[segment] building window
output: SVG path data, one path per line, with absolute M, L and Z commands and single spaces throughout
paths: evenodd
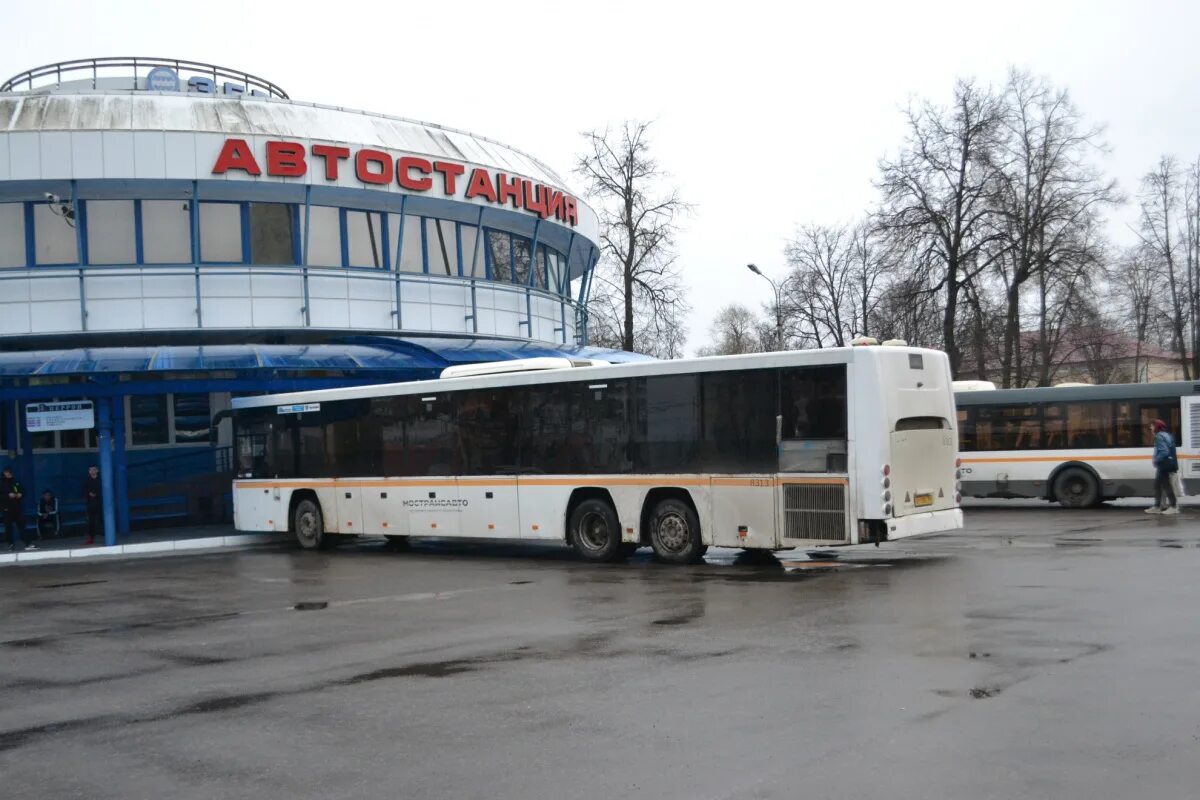
M 173 395 L 173 439 L 176 444 L 195 443 L 207 443 L 211 441 L 211 426 L 210 397 L 208 393 L 178 393 Z
M 429 270 L 430 274 L 459 276 L 458 261 L 458 246 L 454 222 L 448 220 L 424 219 L 425 234 L 428 257 Z
M 160 445 L 169 443 L 168 408 L 168 395 L 137 395 L 129 397 L 130 444 L 134 446 L 145 445 Z
M 489 263 L 492 281 L 511 282 L 512 249 L 511 251 L 512 238 L 508 233 L 504 232 L 488 230 L 487 235 Z
M 142 200 L 141 206 L 143 262 L 147 264 L 184 264 L 192 262 L 190 206 L 188 202 L 177 200 Z M 93 223 L 89 216 L 89 230 Z
M 419 273 L 424 272 L 424 261 L 422 251 L 422 221 L 419 217 L 405 216 L 403 224 L 403 233 L 400 256 L 399 265 L 400 271 Z
M 347 266 L 380 268 L 384 266 L 383 223 L 382 213 L 351 210 L 346 210 L 346 243 Z
M 484 278 L 486 274 L 485 263 L 485 258 L 482 251 L 477 252 L 478 236 L 478 229 L 475 225 L 459 225 L 462 259 L 462 274 L 467 277 L 478 278 Z
M 294 218 L 293 206 L 279 203 L 249 203 L 251 263 L 289 265 L 296 264 Z
M 529 282 L 530 262 L 530 241 L 520 237 L 512 236 L 514 277 L 513 282 L 523 286 Z
M 0 203 L 0 268 L 9 267 L 26 267 L 25 216 L 25 207 L 23 203 Z
M 88 263 L 100 265 L 136 263 L 136 241 L 134 216 L 134 202 L 129 200 L 88 200 L 84 205 Z
M 200 238 L 200 261 L 220 263 L 243 263 L 241 204 L 233 203 L 201 202 L 199 208 Z
M 39 265 L 51 265 L 78 264 L 77 244 L 75 222 L 70 216 L 71 210 L 69 205 L 65 206 L 58 204 L 37 203 L 33 206 L 34 214 L 35 263 Z
M 309 222 L 307 263 L 312 266 L 337 267 L 342 266 L 341 247 L 340 212 L 337 208 L 322 206 L 310 206 L 309 211 Z

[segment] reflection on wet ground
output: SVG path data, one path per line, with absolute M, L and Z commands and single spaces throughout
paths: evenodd
M 971 511 L 965 531 L 840 551 L 833 561 L 795 552 L 767 555 L 712 548 L 703 563 L 684 567 L 659 564 L 645 548 L 624 564 L 587 565 L 562 546 L 418 541 L 406 552 L 363 540 L 324 554 L 281 549 L 6 570 L 0 589 L 0 765 L 5 797 L 521 797 L 794 797 L 799 774 L 808 796 L 1057 797 L 1189 796 L 1200 774 L 1192 752 L 1200 710 L 1192 688 L 1200 647 L 1193 616 L 1200 599 L 1200 516 L 1158 520 L 1134 510 L 1106 509 L 1072 514 L 1032 509 L 987 508 Z

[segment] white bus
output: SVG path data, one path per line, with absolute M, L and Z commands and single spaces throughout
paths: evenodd
M 318 548 L 346 535 L 382 535 L 401 545 L 409 536 L 567 541 L 586 559 L 607 562 L 649 545 L 663 561 L 692 562 L 712 546 L 770 550 L 875 542 L 962 527 L 956 484 L 956 430 L 948 361 L 942 352 L 903 347 L 863 346 L 841 349 L 604 365 L 558 359 L 451 368 L 437 380 L 242 398 L 233 402 L 238 471 L 233 490 L 236 528 L 245 531 L 291 531 L 303 548 Z
M 1081 385 L 986 391 L 957 391 L 956 398 L 964 495 L 997 498 L 1042 498 L 1072 508 L 1092 507 L 1107 499 L 1153 496 L 1152 435 L 1149 424 L 1161 418 L 1177 441 L 1184 493 L 1193 494 L 1200 490 L 1200 398 L 1196 384 L 1186 382 L 1143 384 Z

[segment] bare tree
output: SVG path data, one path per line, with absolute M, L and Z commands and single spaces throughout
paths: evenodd
M 784 314 L 796 321 L 796 328 L 805 344 L 816 347 L 844 346 L 852 335 L 848 326 L 854 306 L 851 290 L 851 267 L 854 260 L 853 242 L 849 226 L 804 226 L 785 247 L 785 256 L 791 270 L 784 287 Z
M 601 227 L 602 258 L 593 281 L 599 299 L 594 305 L 592 330 L 611 332 L 614 327 L 620 332 L 620 348 L 659 354 L 681 351 L 680 321 L 688 309 L 685 288 L 677 271 L 674 241 L 678 229 L 677 218 L 689 209 L 675 190 L 660 187 L 665 174 L 650 153 L 649 122 L 626 121 L 616 130 L 584 132 L 588 150 L 579 159 L 575 171 L 587 181 L 588 196 L 597 202 Z
M 749 309 L 739 304 L 732 304 L 723 308 L 715 317 L 710 328 L 712 344 L 700 350 L 697 355 L 730 355 L 759 352 L 764 350 L 764 333 L 773 334 L 773 329 Z
M 927 282 L 931 291 L 940 292 L 944 301 L 942 316 L 942 343 L 951 360 L 952 370 L 957 374 L 962 358 L 956 338 L 959 302 L 964 287 L 998 255 L 990 246 L 999 237 L 990 200 L 995 194 L 999 168 L 996 159 L 997 142 L 1004 108 L 996 94 L 967 80 L 956 83 L 952 108 L 943 108 L 925 101 L 906 110 L 908 135 L 898 158 L 881 161 L 878 185 L 882 193 L 882 206 L 877 218 L 882 229 L 903 246 L 921 251 L 925 256 L 915 262 L 933 270 Z
M 1121 201 L 1115 182 L 1102 176 L 1090 157 L 1105 150 L 1100 126 L 1084 127 L 1082 116 L 1064 89 L 1055 88 L 1023 71 L 1011 70 L 1003 98 L 1004 110 L 997 159 L 1000 163 L 994 201 L 1001 237 L 997 243 L 996 273 L 1003 285 L 1004 322 L 999 364 L 1002 386 L 1024 385 L 1021 353 L 1022 337 L 1021 312 L 1024 284 L 1041 271 L 1052 267 L 1073 270 L 1078 266 L 1071 257 L 1081 231 L 1093 226 L 1100 211 Z
M 1141 212 L 1139 233 L 1142 241 L 1157 262 L 1160 275 L 1166 282 L 1170 301 L 1172 348 L 1179 356 L 1186 380 L 1192 380 L 1193 373 L 1188 355 L 1187 327 L 1192 322 L 1190 312 L 1194 302 L 1188 296 L 1189 277 L 1179 259 L 1181 244 L 1179 240 L 1178 223 L 1181 201 L 1181 179 L 1177 163 L 1173 157 L 1163 156 L 1155 168 L 1143 177 L 1139 201 Z

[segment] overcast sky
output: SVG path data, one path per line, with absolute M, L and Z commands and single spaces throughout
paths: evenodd
M 825 3 L 821 4 L 731 3 L 580 2 L 304 3 L 61 2 L 50 5 L 0 0 L 5 45 L 0 51 L 0 78 L 48 62 L 92 56 L 139 55 L 188 58 L 246 70 L 279 83 L 293 98 L 395 114 L 475 131 L 532 153 L 566 176 L 581 148 L 580 131 L 627 119 L 655 119 L 653 150 L 694 209 L 679 240 L 680 263 L 691 292 L 689 354 L 707 341 L 709 321 L 718 308 L 735 299 L 755 307 L 767 299 L 771 288 L 743 266 L 752 261 L 774 276 L 783 274 L 782 245 L 798 224 L 849 221 L 871 205 L 877 159 L 895 150 L 904 135 L 899 110 L 912 95 L 947 100 L 957 75 L 1000 84 L 1010 64 L 1025 68 L 1067 87 L 1089 120 L 1106 123 L 1112 152 L 1104 165 L 1128 194 L 1161 153 L 1193 160 L 1200 152 L 1198 99 L 1200 10 L 1186 2 Z M 1111 227 L 1114 238 L 1129 237 L 1121 222 L 1136 219 L 1128 207 Z

